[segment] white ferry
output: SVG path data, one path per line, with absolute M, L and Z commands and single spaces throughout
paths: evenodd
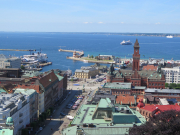
M 167 36 L 165 37 L 167 38 L 173 38 L 173 36 L 171 35 Z
M 132 41 L 131 43 L 130 40 L 126 41 L 124 40 L 119 44 L 124 45 L 132 45 Z
M 23 55 L 23 56 L 22 60 L 21 58 L 22 62 L 32 63 L 43 62 L 47 62 L 48 57 L 46 56 L 48 55 L 40 52 L 36 52 L 38 53 L 32 53 L 32 55 Z

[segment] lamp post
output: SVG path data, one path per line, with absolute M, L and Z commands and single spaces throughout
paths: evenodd
M 61 124 L 61 114 L 60 116 L 60 126 Z

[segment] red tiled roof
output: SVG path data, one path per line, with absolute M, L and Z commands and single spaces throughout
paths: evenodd
M 180 111 L 180 106 L 178 105 L 147 105 L 141 108 L 142 109 L 152 112 L 155 111 L 158 106 L 158 110 L 160 110 L 157 112 L 155 113 L 158 114 L 159 112 L 159 111 L 174 110 Z
M 152 70 L 156 71 L 157 70 L 157 66 L 151 65 L 146 65 L 148 66 L 143 66 L 143 70 Z
M 39 89 L 39 85 L 26 85 L 22 84 L 24 85 L 18 85 L 14 88 L 28 89 L 32 89 L 37 90 L 35 91 L 39 93 L 40 87 Z
M 53 82 L 57 80 L 58 80 L 58 79 L 54 72 L 53 71 L 48 74 L 44 76 L 39 79 L 40 82 L 43 86 L 45 88 L 51 84 Z
M 117 103 L 121 104 L 121 100 L 122 102 L 122 104 L 131 104 L 132 101 L 132 104 L 135 104 L 135 101 L 134 96 L 123 96 L 119 95 L 118 97 L 117 95 L 116 102 Z

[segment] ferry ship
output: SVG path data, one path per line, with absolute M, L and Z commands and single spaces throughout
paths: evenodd
M 171 35 L 167 36 L 165 37 L 167 38 L 173 38 L 173 36 Z
M 43 62 L 47 62 L 48 57 L 46 56 L 48 55 L 40 52 L 36 52 L 38 53 L 32 53 L 32 55 L 23 55 L 23 56 L 22 60 L 21 58 L 22 62 L 32 63 Z
M 119 44 L 124 45 L 132 45 L 132 41 L 131 43 L 130 40 L 126 41 L 124 40 Z

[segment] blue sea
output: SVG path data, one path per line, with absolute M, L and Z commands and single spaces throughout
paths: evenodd
M 137 38 L 139 42 L 140 48 L 141 59 L 156 58 L 160 58 L 169 59 L 180 60 L 180 38 L 176 37 L 169 39 L 165 37 L 135 36 L 109 35 L 111 34 L 95 34 L 85 33 L 87 34 L 79 33 L 55 33 L 51 32 L 47 33 L 20 32 L 19 32 L 0 32 L 0 49 L 35 49 L 38 51 L 42 50 L 42 53 L 46 53 L 48 57 L 48 61 L 52 61 L 52 65 L 44 67 L 42 71 L 46 71 L 52 69 L 59 69 L 64 70 L 71 69 L 74 73 L 75 69 L 78 69 L 82 66 L 88 66 L 94 63 L 84 63 L 80 61 L 75 61 L 66 59 L 66 56 L 72 56 L 72 53 L 66 52 L 59 52 L 58 49 L 68 49 L 80 51 L 84 50 L 85 56 L 91 55 L 95 56 L 99 55 L 113 55 L 117 57 L 125 58 L 132 58 L 133 50 L 133 45 L 129 45 L 125 46 L 119 44 L 124 40 L 129 40 L 134 43 Z M 19 56 L 26 55 L 30 54 L 30 52 L 14 51 L 0 51 L 0 54 Z

